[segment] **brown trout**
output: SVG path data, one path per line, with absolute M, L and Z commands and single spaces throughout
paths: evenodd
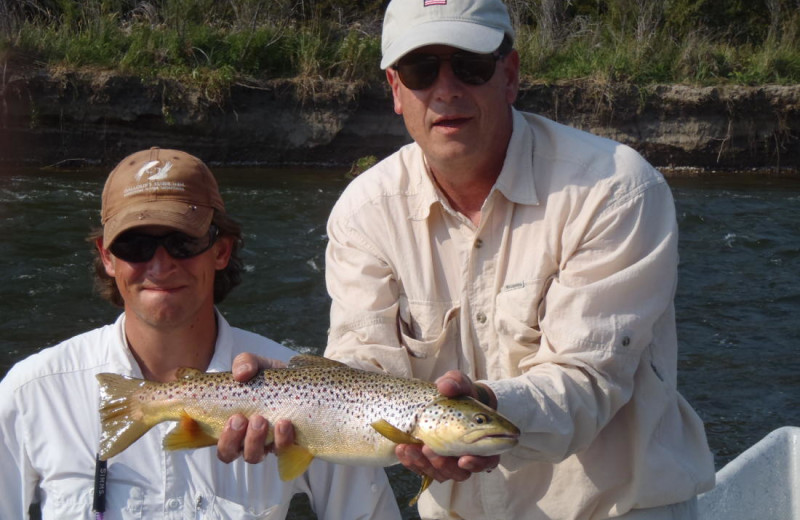
M 289 419 L 295 428 L 295 445 L 277 454 L 280 477 L 287 481 L 301 475 L 315 457 L 331 462 L 352 465 L 388 466 L 396 463 L 395 446 L 400 443 L 426 444 L 438 454 L 447 456 L 499 454 L 517 445 L 519 429 L 494 410 L 469 397 L 447 398 L 438 393 L 434 384 L 416 379 L 408 379 L 351 368 L 339 362 L 311 355 L 298 355 L 291 359 L 287 368 L 265 370 L 246 383 L 235 382 L 231 373 L 206 373 L 193 369 L 179 369 L 176 382 L 159 383 L 105 373 L 97 375 L 101 392 L 100 412 L 102 428 L 100 458 L 105 460 L 123 451 L 156 424 L 165 421 L 180 422 L 164 439 L 165 450 L 215 446 L 228 418 L 237 412 L 249 416 L 257 412 L 270 422 L 267 444 L 273 441 L 272 423 L 280 419 Z M 412 505 L 432 481 L 426 476 Z

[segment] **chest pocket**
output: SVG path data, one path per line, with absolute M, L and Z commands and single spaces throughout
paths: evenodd
M 508 285 L 496 295 L 494 323 L 498 336 L 498 345 L 502 352 L 501 358 L 506 359 L 509 364 L 506 368 L 510 377 L 519 375 L 532 366 L 532 358 L 538 351 L 542 334 L 539 325 L 544 309 L 541 284 L 524 282 L 520 282 L 512 285 Z
M 459 369 L 460 321 L 460 307 L 456 304 L 440 302 L 413 302 L 402 296 L 399 301 L 398 327 L 401 343 L 408 353 L 413 376 L 425 380 L 431 380 L 451 369 Z
M 47 490 L 45 499 L 42 505 L 42 519 L 78 519 L 95 520 L 95 515 L 92 510 L 93 504 L 93 487 L 88 487 L 76 492 L 71 490 L 67 492 L 56 490 Z M 125 486 L 124 490 L 118 489 L 113 493 L 109 492 L 106 496 L 107 500 L 105 518 L 109 520 L 136 520 L 145 518 L 145 494 L 141 488 L 133 486 Z
M 245 520 L 256 520 L 283 519 L 286 512 L 280 505 L 274 505 L 264 510 L 256 511 L 246 506 L 220 497 L 214 497 L 208 507 L 204 514 L 197 516 L 205 520 L 226 520 L 230 519 Z

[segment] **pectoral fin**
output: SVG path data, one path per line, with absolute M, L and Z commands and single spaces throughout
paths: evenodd
M 409 507 L 415 505 L 423 492 L 429 487 L 433 480 L 432 476 L 425 475 L 422 480 L 421 487 L 416 496 L 411 499 L 409 503 Z
M 204 447 L 216 445 L 218 440 L 204 431 L 201 425 L 184 411 L 183 411 L 178 425 L 164 438 L 163 445 L 166 450 L 173 450 Z
M 279 474 L 282 481 L 287 481 L 292 480 L 303 474 L 315 456 L 305 448 L 295 444 L 288 448 L 282 450 L 277 454 Z
M 422 442 L 409 434 L 395 427 L 383 419 L 381 419 L 370 424 L 379 433 L 396 444 L 422 444 Z

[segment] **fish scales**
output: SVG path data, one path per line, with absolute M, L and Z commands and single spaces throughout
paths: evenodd
M 314 356 L 300 355 L 291 360 L 288 368 L 265 370 L 246 383 L 236 382 L 230 373 L 205 373 L 192 369 L 180 369 L 174 382 L 158 383 L 109 374 L 98 374 L 101 390 L 101 459 L 109 458 L 125 449 L 156 424 L 165 421 L 177 421 L 178 425 L 164 439 L 166 449 L 194 448 L 215 445 L 227 421 L 232 414 L 261 414 L 271 423 L 267 443 L 273 442 L 272 424 L 281 419 L 291 420 L 295 430 L 295 446 L 278 455 L 281 478 L 288 479 L 300 475 L 315 456 L 336 463 L 387 466 L 397 462 L 394 452 L 397 443 L 424 443 L 441 455 L 492 455 L 511 449 L 517 442 L 519 430 L 497 412 L 470 398 L 449 399 L 439 395 L 434 384 L 416 379 L 407 379 L 351 368 L 341 363 Z

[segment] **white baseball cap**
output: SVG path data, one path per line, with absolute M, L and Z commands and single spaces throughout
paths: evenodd
M 381 69 L 386 69 L 412 50 L 429 45 L 446 45 L 473 52 L 487 54 L 497 50 L 506 34 L 513 39 L 514 33 L 506 6 L 501 0 L 392 0 L 387 7 L 383 24 Z

